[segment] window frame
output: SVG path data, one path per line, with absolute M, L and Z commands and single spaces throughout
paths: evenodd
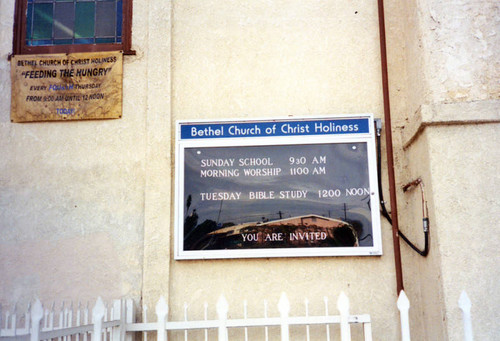
M 28 54 L 48 54 L 65 53 L 88 52 L 117 51 L 122 51 L 126 55 L 135 55 L 135 51 L 131 49 L 132 23 L 132 4 L 133 0 L 123 0 L 122 43 L 84 44 L 53 45 L 49 46 L 32 46 L 26 45 L 26 17 L 28 0 L 16 0 L 13 34 L 13 55 Z

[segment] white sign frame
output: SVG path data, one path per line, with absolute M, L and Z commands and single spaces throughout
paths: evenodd
M 377 176 L 375 138 L 373 118 L 373 114 L 360 114 L 358 115 L 303 117 L 293 117 L 269 119 L 221 120 L 184 120 L 176 122 L 176 141 L 175 180 L 174 256 L 175 260 L 204 259 L 253 258 L 284 257 L 365 256 L 382 256 L 382 243 Z M 230 147 L 299 145 L 328 144 L 334 143 L 366 143 L 370 198 L 370 212 L 373 246 L 343 247 L 312 247 L 236 249 L 208 250 L 184 250 L 184 241 L 185 197 L 184 192 L 185 180 L 185 157 L 184 153 L 186 148 Z M 357 120 L 367 121 L 368 127 L 363 131 L 350 131 L 346 129 L 338 133 L 324 134 L 309 134 L 305 132 L 297 134 L 276 136 L 269 130 L 269 136 L 230 136 L 227 130 L 217 132 L 217 129 L 205 130 L 206 136 L 186 137 L 186 127 L 218 127 L 232 125 L 238 126 L 248 124 L 271 127 L 277 124 L 292 123 L 298 126 L 302 123 L 319 121 L 339 123 L 345 122 L 349 124 Z M 261 135 L 265 134 L 263 128 Z

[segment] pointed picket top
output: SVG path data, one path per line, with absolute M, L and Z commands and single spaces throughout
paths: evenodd
M 284 316 L 288 316 L 288 315 L 290 311 L 290 303 L 288 299 L 286 294 L 283 292 L 282 291 L 278 305 L 278 309 L 281 314 L 282 318 Z
M 337 309 L 342 313 L 349 314 L 349 310 L 350 306 L 349 300 L 346 294 L 342 291 L 339 296 L 339 297 L 337 301 Z
M 104 317 L 106 308 L 105 307 L 104 303 L 101 297 L 98 297 L 98 298 L 95 305 L 92 310 L 92 322 L 95 323 L 98 321 L 102 321 Z
M 464 340 L 467 341 L 473 341 L 472 321 L 471 316 L 471 302 L 466 292 L 464 291 L 463 290 L 458 301 L 459 307 L 462 311 L 463 324 L 464 332 Z
M 350 305 L 349 300 L 346 294 L 342 291 L 339 296 L 337 303 L 337 308 L 340 313 L 340 323 L 341 341 L 350 341 L 351 337 L 350 326 L 348 322 Z
M 216 309 L 219 320 L 218 335 L 218 341 L 228 341 L 227 321 L 229 306 L 227 301 L 222 293 L 218 300 L 216 305 Z
M 31 308 L 31 317 L 32 321 L 39 321 L 43 318 L 44 312 L 43 306 L 42 305 L 39 299 L 37 298 L 35 302 Z
M 163 321 L 167 315 L 169 310 L 168 305 L 164 297 L 165 296 L 160 296 L 160 298 L 157 303 L 155 307 L 155 311 L 159 319 L 158 321 L 160 322 L 160 320 Z
M 464 291 L 462 291 L 458 302 L 459 306 L 460 309 L 464 312 L 470 312 L 471 308 L 471 302 L 466 292 Z
M 33 306 L 30 306 L 31 310 L 31 319 L 32 327 L 30 340 L 35 341 L 39 340 L 40 326 L 41 319 L 42 319 L 44 314 L 44 310 L 42 305 L 39 299 L 37 298 Z
M 216 306 L 216 310 L 219 316 L 219 318 L 223 318 L 225 319 L 227 318 L 227 314 L 229 309 L 229 305 L 224 295 L 222 293 L 218 300 Z
M 280 299 L 278 303 L 278 309 L 280 313 L 281 319 L 281 341 L 289 341 L 289 323 L 288 318 L 290 310 L 290 304 L 289 300 L 284 292 L 282 292 Z
M 404 291 L 405 290 L 401 290 L 399 297 L 397 301 L 397 306 L 400 312 L 401 334 L 401 341 L 411 341 L 410 334 L 409 313 L 410 303 L 408 298 Z
M 160 341 L 166 341 L 167 339 L 166 328 L 166 318 L 169 310 L 168 305 L 163 295 L 162 295 L 158 301 L 156 305 L 155 310 L 157 317 L 157 340 Z
M 409 310 L 410 306 L 410 303 L 408 298 L 404 291 L 405 290 L 401 290 L 397 302 L 397 306 L 400 311 L 403 310 Z
M 95 305 L 92 310 L 92 321 L 94 325 L 94 330 L 92 336 L 92 341 L 101 341 L 102 339 L 102 325 L 104 317 L 106 312 L 106 308 L 101 297 L 98 297 L 98 298 Z

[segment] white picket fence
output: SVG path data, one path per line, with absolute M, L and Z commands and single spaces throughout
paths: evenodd
M 277 306 L 280 316 L 268 317 L 268 305 L 264 301 L 264 316 L 259 318 L 248 317 L 246 301 L 244 304 L 243 319 L 228 319 L 229 306 L 224 296 L 220 297 L 216 305 L 217 319 L 208 319 L 208 304 L 204 305 L 204 320 L 188 320 L 187 305 L 184 306 L 184 321 L 168 321 L 169 307 L 162 296 L 156 305 L 157 322 L 147 322 L 147 307 L 143 307 L 143 322 L 136 324 L 134 306 L 132 300 L 116 300 L 110 308 L 106 307 L 100 297 L 90 313 L 88 307 L 62 307 L 57 314 L 53 305 L 51 309 L 44 309 L 38 299 L 21 317 L 15 312 L 0 312 L 0 341 L 43 340 L 57 339 L 61 341 L 133 341 L 135 333 L 143 333 L 143 340 L 147 341 L 149 334 L 154 334 L 159 341 L 167 341 L 167 331 L 184 331 L 184 341 L 189 340 L 190 331 L 202 331 L 193 339 L 209 341 L 209 331 L 217 331 L 217 341 L 229 341 L 228 331 L 234 329 L 243 329 L 243 340 L 249 341 L 249 328 L 264 328 L 264 341 L 269 341 L 269 328 L 278 327 L 281 341 L 291 340 L 290 331 L 291 326 L 303 326 L 307 341 L 311 340 L 311 326 L 324 326 L 325 340 L 331 341 L 330 325 L 339 325 L 340 341 L 351 341 L 351 325 L 361 324 L 364 341 L 372 340 L 371 320 L 369 315 L 350 315 L 349 310 L 349 300 L 345 294 L 341 293 L 337 301 L 338 315 L 329 315 L 328 298 L 324 298 L 324 315 L 309 315 L 309 301 L 305 300 L 305 314 L 301 316 L 290 316 L 290 304 L 286 295 L 282 294 Z M 402 341 L 410 341 L 410 334 L 408 313 L 410 305 L 406 294 L 402 290 L 396 306 L 400 309 Z M 464 340 L 469 341 L 473 340 L 470 313 L 471 303 L 464 291 L 459 299 L 459 307 L 463 310 L 464 328 Z M 17 322 L 23 323 L 22 328 Z

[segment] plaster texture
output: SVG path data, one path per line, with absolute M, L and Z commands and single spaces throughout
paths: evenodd
M 1 35 L 9 38 L 1 41 L 1 82 L 0 141 L 2 160 L 0 164 L 0 272 L 8 276 L 2 276 L 0 302 L 9 307 L 16 302 L 21 308 L 36 296 L 45 302 L 68 300 L 94 300 L 100 295 L 105 299 L 129 297 L 139 301 L 142 295 L 144 239 L 145 226 L 151 226 L 151 214 L 144 209 L 147 198 L 144 192 L 148 176 L 162 171 L 160 166 L 152 167 L 145 154 L 157 149 L 157 141 L 147 140 L 148 112 L 157 106 L 164 108 L 163 97 L 149 99 L 148 94 L 147 60 L 149 27 L 147 17 L 140 14 L 145 11 L 146 3 L 136 2 L 135 9 L 133 40 L 138 55 L 124 57 L 123 106 L 123 118 L 119 120 L 16 124 L 10 122 L 10 81 L 7 57 L 12 45 L 13 3 L 3 1 L 1 5 Z M 164 190 L 160 185 L 156 190 Z
M 500 48 L 500 8 L 496 1 L 474 1 L 470 0 L 452 1 L 424 0 L 418 1 L 404 2 L 405 12 L 404 17 L 406 42 L 405 47 L 408 78 L 413 86 L 408 93 L 408 117 L 412 119 L 412 114 L 416 113 L 421 104 L 464 102 L 498 99 L 500 90 L 498 82 L 500 69 L 497 55 Z
M 500 303 L 498 295 L 491 295 L 498 287 L 500 280 L 500 271 L 498 267 L 497 246 L 500 241 L 500 236 L 494 232 L 499 226 L 497 216 L 500 211 L 498 165 L 500 161 L 499 140 L 498 133 L 500 124 L 490 124 L 483 126 L 477 125 L 469 126 L 443 127 L 429 131 L 429 138 L 435 142 L 431 148 L 431 156 L 435 210 L 440 213 L 436 217 L 436 226 L 439 232 L 438 249 L 441 256 L 442 278 L 449 340 L 462 340 L 461 321 L 461 311 L 452 307 L 457 302 L 462 290 L 466 289 L 473 303 L 474 328 L 475 337 L 480 340 L 494 340 L 500 333 L 500 329 L 495 320 L 495 312 Z M 478 154 L 479 149 L 484 152 Z
M 447 340 L 445 309 L 443 303 L 443 291 L 441 267 L 441 254 L 438 249 L 439 241 L 439 232 L 435 217 L 439 214 L 436 210 L 434 200 L 433 175 L 431 171 L 430 150 L 428 135 L 424 132 L 414 144 L 405 151 L 406 160 L 402 160 L 400 166 L 405 170 L 400 172 L 401 176 L 399 190 L 405 184 L 418 178 L 422 179 L 424 186 L 424 191 L 429 210 L 430 232 L 429 236 L 430 250 L 427 257 L 423 258 L 411 249 L 404 241 L 400 240 L 401 248 L 405 291 L 411 302 L 410 317 L 412 322 L 411 326 L 411 334 L 413 338 L 424 340 L 431 339 Z M 402 190 L 398 191 L 399 196 L 400 230 L 418 247 L 422 250 L 424 249 L 424 235 L 422 225 L 422 204 L 420 188 L 415 187 L 403 194 Z M 452 308 L 458 308 L 455 301 Z
M 258 1 L 247 3 L 223 1 L 173 1 L 172 86 L 172 114 L 174 119 L 270 117 L 345 114 L 372 112 L 377 116 L 381 116 L 382 106 L 377 12 L 376 3 L 369 1 L 344 2 L 318 1 L 313 3 L 300 1 Z M 321 313 L 323 306 L 323 296 L 330 297 L 330 311 L 336 311 L 335 304 L 340 291 L 345 291 L 351 299 L 351 311 L 369 311 L 373 319 L 374 335 L 386 339 L 397 339 L 398 325 L 393 323 L 397 317 L 394 266 L 389 225 L 383 225 L 384 256 L 380 257 L 358 257 L 177 261 L 171 263 L 170 291 L 171 315 L 183 318 L 183 301 L 188 303 L 190 316 L 203 317 L 203 300 L 213 306 L 222 292 L 230 303 L 231 317 L 243 316 L 242 299 L 249 301 L 249 316 L 262 314 L 263 300 L 268 300 L 270 309 L 274 309 L 281 292 L 286 292 L 291 300 L 292 313 L 304 313 L 303 298 L 308 297 Z M 270 315 L 278 315 L 276 310 Z
M 483 340 L 494 340 L 498 334 L 494 326 L 492 310 L 499 304 L 491 295 L 492 282 L 497 284 L 500 272 L 495 263 L 495 246 L 499 239 L 487 231 L 499 224 L 493 220 L 500 212 L 496 193 L 499 189 L 496 172 L 499 160 L 498 143 L 499 106 L 498 69 L 498 54 L 500 50 L 498 4 L 490 1 L 441 2 L 430 0 L 404 3 L 407 82 L 407 112 L 393 115 L 400 133 L 397 152 L 399 181 L 401 185 L 420 177 L 424 180 L 429 208 L 431 249 L 427 258 L 420 257 L 402 242 L 405 288 L 413 306 L 411 313 L 417 323 L 412 325 L 412 336 L 418 339 L 438 339 L 461 340 L 463 336 L 461 313 L 458 307 L 458 299 L 463 289 L 471 296 L 474 337 Z M 401 230 L 423 249 L 420 195 L 416 189 L 405 194 L 398 192 Z

